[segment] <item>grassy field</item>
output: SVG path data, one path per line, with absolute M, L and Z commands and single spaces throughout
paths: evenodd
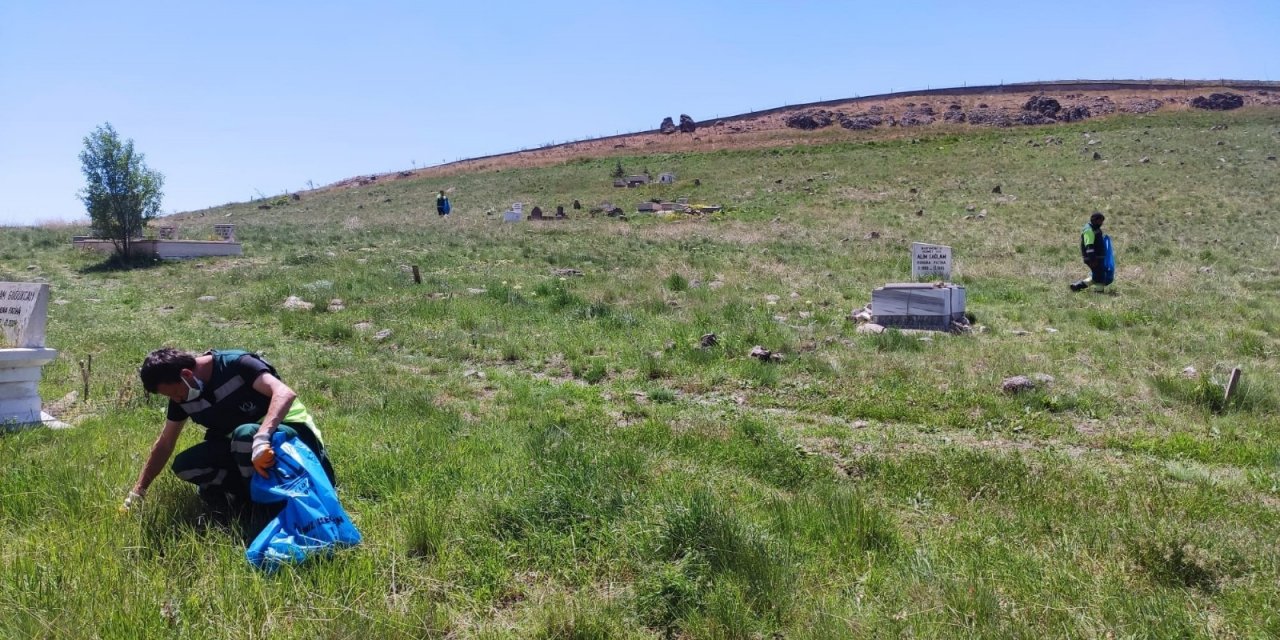
M 81 388 L 77 362 L 93 355 L 92 388 L 65 412 L 77 428 L 0 433 L 0 637 L 350 638 L 951 638 L 1255 638 L 1280 636 L 1280 218 L 1280 112 L 1247 110 L 1229 114 L 1167 113 L 1043 128 L 984 131 L 750 151 L 621 157 L 627 171 L 678 172 L 679 184 L 622 191 L 609 186 L 614 157 L 429 180 L 410 179 L 178 215 L 184 237 L 206 238 L 215 222 L 235 222 L 246 255 L 111 272 L 68 246 L 73 229 L 0 228 L 0 279 L 51 282 L 49 344 L 63 353 L 45 371 L 41 392 L 47 403 Z M 367 540 L 362 547 L 268 577 L 247 565 L 238 528 L 209 521 L 191 487 L 165 472 L 139 511 L 117 514 L 164 416 L 162 399 L 143 395 L 134 372 L 148 350 L 165 344 L 194 349 L 243 347 L 265 353 L 318 417 L 337 470 L 342 499 Z M 908 279 L 910 241 L 950 244 L 979 331 L 969 335 L 859 334 L 848 318 L 881 283 Z M 1066 284 L 1082 276 L 1077 233 L 1092 209 L 1105 211 L 1118 254 L 1118 281 L 1108 294 L 1069 293 Z M 588 217 L 585 210 L 607 199 L 631 212 L 639 201 L 680 196 L 729 207 L 714 217 Z M 514 201 L 570 211 L 570 221 L 501 225 L 499 214 Z M 1050 374 L 1048 387 L 1012 397 L 999 391 L 1005 376 Z M 1220 385 L 1234 365 L 1245 371 L 1239 394 L 1224 405 Z M 455 215 L 437 218 L 432 194 L 451 187 Z M 755 344 L 785 354 L 781 363 L 762 363 L 746 355 Z M 289 295 L 315 303 L 311 311 L 282 310 Z M 196 443 L 201 429 L 189 425 L 182 446 Z M 712 331 L 720 343 L 702 349 L 698 337 Z

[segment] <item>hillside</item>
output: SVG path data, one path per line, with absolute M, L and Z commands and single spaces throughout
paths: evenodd
M 463 160 L 433 167 L 349 178 L 324 188 L 347 187 L 377 179 L 396 179 L 518 167 L 545 166 L 577 158 L 668 152 L 699 152 L 917 136 L 930 131 L 962 132 L 975 126 L 999 128 L 1088 120 L 1117 114 L 1188 110 L 1195 99 L 1219 93 L 1239 94 L 1244 106 L 1280 106 L 1280 82 L 1248 81 L 1169 81 L 1064 81 L 910 91 L 788 106 L 691 123 L 695 130 L 661 129 L 571 142 Z M 1027 109 L 1029 99 L 1049 98 L 1060 104 L 1061 110 Z
M 938 124 L 904 129 L 742 132 L 759 143 L 705 151 L 661 147 L 699 135 L 648 133 L 602 155 L 453 169 L 181 214 L 169 219 L 185 238 L 206 238 L 215 222 L 234 222 L 246 255 L 112 271 L 68 246 L 73 229 L 0 228 L 0 280 L 46 280 L 53 288 L 47 341 L 62 354 L 45 369 L 39 391 L 75 429 L 0 434 L 0 637 L 735 638 L 1280 637 L 1280 431 L 1280 218 L 1280 110 L 1259 104 L 1219 113 L 1174 106 L 1070 123 L 1002 128 Z M 242 347 L 264 352 L 316 416 L 337 472 L 342 500 L 366 538 L 363 546 L 268 578 L 244 562 L 243 527 L 210 517 L 188 485 L 166 471 L 138 511 L 116 513 L 161 425 L 164 402 L 140 393 L 135 374 L 144 353 L 164 343 L 194 350 Z M 880 284 L 908 279 L 911 241 L 951 245 L 976 328 L 968 334 L 864 333 L 850 317 Z M 1118 251 L 1118 281 L 1106 294 L 1069 292 L 1066 284 L 1082 276 L 1078 231 L 1091 210 L 1103 210 Z M 728 207 L 716 215 L 634 215 L 637 203 L 683 197 Z M 568 210 L 569 220 L 502 224 L 497 214 L 515 202 Z M 675 172 L 676 184 L 614 189 L 609 176 L 619 161 L 629 171 Z M 1042 381 L 1037 389 L 1007 394 L 1001 383 L 1018 374 Z M 1238 394 L 1225 403 L 1221 384 L 1233 366 L 1244 371 Z M 452 189 L 454 215 L 434 215 L 435 190 Z M 627 219 L 588 214 L 605 199 L 626 209 Z M 93 355 L 87 399 L 77 364 Z M 749 355 L 757 344 L 783 356 L 767 362 Z M 188 426 L 180 447 L 198 444 L 201 430 Z M 805 144 L 766 147 L 771 135 Z M 291 295 L 313 306 L 286 310 Z

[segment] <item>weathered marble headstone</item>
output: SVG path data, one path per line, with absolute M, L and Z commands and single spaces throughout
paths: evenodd
M 511 210 L 517 214 L 523 216 L 523 203 L 519 202 L 515 202 L 512 206 Z
M 871 306 L 872 322 L 887 327 L 941 331 L 951 331 L 955 329 L 954 323 L 965 323 L 965 288 L 953 284 L 911 283 L 890 283 L 873 290 Z
M 235 240 L 235 225 L 231 224 L 214 224 L 214 233 L 221 241 L 234 242 Z
M 952 249 L 948 246 L 915 242 L 911 244 L 912 267 L 912 279 L 941 277 L 942 281 L 949 281 L 951 277 L 952 257 Z
M 49 284 L 0 282 L 0 428 L 40 423 L 44 421 L 38 389 L 42 366 L 53 360 L 58 351 L 44 347 L 45 332 L 49 294 Z
M 28 348 L 43 347 L 44 343 L 49 293 L 49 284 L 0 282 L 0 348 Z

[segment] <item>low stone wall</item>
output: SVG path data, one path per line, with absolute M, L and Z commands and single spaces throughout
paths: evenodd
M 131 243 L 130 253 L 137 256 L 153 256 L 163 259 L 180 259 L 219 256 L 242 256 L 242 245 L 238 242 L 182 240 L 136 240 Z M 114 252 L 116 248 L 112 241 L 92 238 L 74 238 L 73 244 L 76 248 L 99 251 L 106 253 Z

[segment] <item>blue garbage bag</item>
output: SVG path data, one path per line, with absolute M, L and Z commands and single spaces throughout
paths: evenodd
M 250 498 L 257 503 L 284 503 L 281 512 L 267 524 L 246 550 L 246 559 L 252 564 L 267 571 L 273 571 L 285 563 L 300 563 L 311 555 L 331 553 L 334 549 L 357 545 L 362 541 L 360 534 L 339 502 L 335 491 L 318 459 L 305 443 L 278 431 L 271 440 L 277 461 L 266 479 L 255 473 L 250 482 Z
M 1103 235 L 1103 247 L 1104 251 L 1103 262 L 1101 273 L 1094 277 L 1094 283 L 1100 285 L 1109 285 L 1113 283 L 1116 268 L 1115 257 L 1112 245 L 1111 238 L 1107 235 Z

